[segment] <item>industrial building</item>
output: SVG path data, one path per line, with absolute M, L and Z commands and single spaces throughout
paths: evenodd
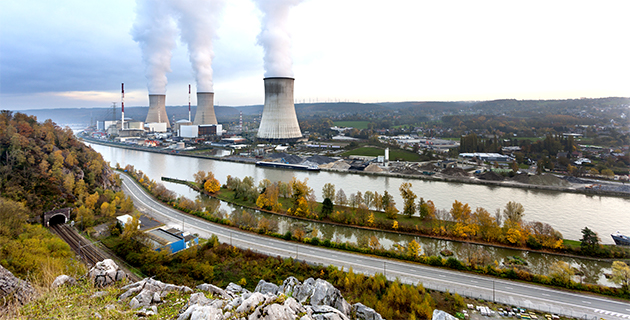
M 482 161 L 495 162 L 493 161 L 500 162 L 510 162 L 514 160 L 515 159 L 509 156 L 496 153 L 460 153 L 458 157 L 467 160 L 472 160 L 470 159 L 476 158 Z
M 265 91 L 265 98 L 263 111 L 259 129 L 256 138 L 274 143 L 296 142 L 302 135 L 298 122 L 295 110 L 294 101 L 294 79 L 286 77 L 269 77 L 264 79 Z
M 175 253 L 177 252 L 198 244 L 198 237 L 194 236 L 187 232 L 183 232 L 175 228 L 166 229 L 160 228 L 156 228 L 144 232 L 147 237 L 147 242 L 154 250 L 158 251 L 167 250 L 168 252 Z
M 197 108 L 193 124 L 195 125 L 218 124 L 215 113 L 214 108 L 214 93 L 210 92 L 197 92 Z
M 167 128 L 171 128 L 168 118 L 165 107 L 165 102 L 166 94 L 149 94 L 149 109 L 145 123 L 149 124 L 150 123 L 165 123 Z

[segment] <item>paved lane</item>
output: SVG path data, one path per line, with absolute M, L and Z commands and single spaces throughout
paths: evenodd
M 356 272 L 367 274 L 383 273 L 388 279 L 393 280 L 397 278 L 406 283 L 422 283 L 425 288 L 454 292 L 467 296 L 547 312 L 588 319 L 630 319 L 630 303 L 593 295 L 571 293 L 535 285 L 459 272 L 395 260 L 352 253 L 290 242 L 229 228 L 188 215 L 164 205 L 151 197 L 130 177 L 121 174 L 124 192 L 131 196 L 137 209 L 170 226 L 182 228 L 182 224 L 186 231 L 198 234 L 202 237 L 209 237 L 213 234 L 217 235 L 221 242 L 271 255 L 278 255 L 282 257 L 291 257 L 311 263 L 341 267 L 347 270 L 351 268 Z

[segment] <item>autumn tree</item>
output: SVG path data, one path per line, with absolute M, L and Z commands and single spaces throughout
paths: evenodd
M 571 278 L 574 274 L 572 267 L 566 262 L 560 260 L 552 264 L 549 271 L 550 276 L 560 282 L 565 284 L 570 282 Z
M 370 191 L 366 191 L 363 196 L 364 204 L 369 208 L 371 208 L 373 204 L 374 200 L 374 193 Z
M 616 284 L 620 285 L 624 290 L 628 291 L 630 288 L 630 267 L 625 263 L 621 261 L 614 261 L 612 265 L 612 276 L 611 281 Z
M 417 257 L 419 255 L 421 247 L 415 240 L 410 241 L 407 248 L 409 256 L 413 257 Z
M 347 197 L 344 191 L 340 188 L 337 192 L 335 199 L 335 204 L 341 206 L 346 206 L 348 201 Z
M 220 185 L 219 181 L 215 178 L 213 173 L 212 172 L 208 172 L 207 178 L 204 183 L 204 190 L 210 193 L 215 193 L 219 191 L 220 189 Z
M 405 182 L 400 185 L 399 190 L 404 201 L 403 208 L 403 213 L 409 217 L 414 216 L 416 209 L 415 201 L 418 196 L 411 190 L 412 184 L 408 182 Z
M 278 211 L 281 209 L 282 205 L 278 202 L 279 192 L 278 183 L 274 183 L 269 185 L 265 188 L 264 192 L 259 195 L 256 201 L 256 205 L 259 207 L 267 210 Z
M 520 226 L 524 215 L 524 208 L 522 204 L 515 202 L 511 201 L 506 204 L 503 213 L 505 219 L 505 223 L 511 226 Z
M 335 192 L 335 185 L 331 183 L 325 183 L 322 189 L 322 196 L 324 199 L 328 198 L 332 201 L 334 201 L 336 193 Z

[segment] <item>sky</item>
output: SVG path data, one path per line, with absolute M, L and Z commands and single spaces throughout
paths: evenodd
M 448 1 L 396 0 L 305 0 L 290 9 L 287 29 L 289 33 L 296 102 L 330 102 L 461 101 L 507 99 L 540 99 L 593 98 L 615 96 L 630 97 L 630 56 L 628 16 L 630 1 Z M 125 83 L 125 106 L 148 106 L 148 90 L 142 51 L 132 35 L 132 27 L 136 19 L 136 2 L 129 0 L 90 1 L 80 0 L 3 0 L 0 4 L 0 109 L 19 110 L 27 109 L 108 107 L 121 101 L 120 86 Z M 264 52 L 258 41 L 263 14 L 252 0 L 227 0 L 218 18 L 212 63 L 215 105 L 231 106 L 264 104 Z M 196 93 L 196 84 L 186 45 L 178 35 L 172 54 L 166 89 L 167 105 L 188 105 L 188 83 Z M 191 100 L 196 104 L 194 93 Z

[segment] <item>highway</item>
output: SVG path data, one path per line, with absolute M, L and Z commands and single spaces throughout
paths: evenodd
M 417 284 L 421 283 L 425 288 L 456 293 L 464 296 L 502 303 L 508 305 L 584 319 L 630 319 L 630 302 L 595 295 L 567 292 L 536 285 L 454 271 L 412 263 L 358 254 L 286 241 L 230 228 L 191 216 L 162 204 L 144 191 L 133 179 L 124 174 L 120 174 L 125 193 L 132 197 L 135 206 L 139 211 L 160 221 L 171 227 L 182 228 L 191 233 L 195 233 L 206 238 L 216 234 L 221 242 L 228 243 L 241 248 L 248 249 L 274 256 L 289 257 L 315 264 L 330 265 L 369 275 L 377 273 L 385 274 L 389 280 L 399 279 L 405 283 Z

